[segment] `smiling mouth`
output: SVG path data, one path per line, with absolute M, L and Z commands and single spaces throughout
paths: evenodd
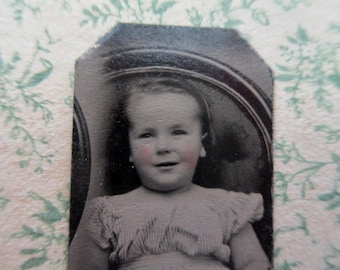
M 177 162 L 165 162 L 157 164 L 156 163 L 156 167 L 160 167 L 165 168 L 174 166 L 178 164 Z

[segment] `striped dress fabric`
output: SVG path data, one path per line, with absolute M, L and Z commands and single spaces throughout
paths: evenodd
M 199 265 L 204 269 L 227 269 L 230 253 L 228 243 L 232 235 L 236 233 L 248 223 L 261 219 L 263 214 L 263 203 L 262 196 L 254 193 L 248 194 L 214 189 L 208 191 L 205 196 L 193 197 L 190 203 L 172 204 L 149 202 L 135 203 L 124 195 L 102 197 L 96 198 L 90 201 L 86 223 L 86 231 L 89 241 L 88 245 L 94 245 L 104 250 L 110 250 L 110 260 L 114 262 L 119 261 L 122 265 L 121 269 L 145 269 L 137 266 L 141 261 L 146 269 L 152 269 L 152 256 L 160 254 L 171 254 L 171 256 L 164 256 L 164 263 L 158 256 L 156 269 L 199 269 L 195 263 L 195 259 L 187 261 L 180 257 L 200 258 Z M 176 254 L 180 255 L 177 262 Z M 150 266 L 147 258 L 150 258 Z M 134 266 L 129 268 L 129 264 Z

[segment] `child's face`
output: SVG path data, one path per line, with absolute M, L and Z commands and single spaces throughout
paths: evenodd
M 206 153 L 202 143 L 202 136 L 201 125 L 199 117 L 199 106 L 194 98 L 190 95 L 177 93 L 168 93 L 146 94 L 140 94 L 134 94 L 130 97 L 128 107 L 128 114 L 130 125 L 129 134 L 130 150 L 131 148 L 130 161 L 134 163 L 143 186 L 156 191 L 168 191 L 183 190 L 191 185 L 192 180 L 199 157 L 204 157 Z

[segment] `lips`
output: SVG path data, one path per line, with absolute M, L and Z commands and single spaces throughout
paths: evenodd
M 164 162 L 156 164 L 156 167 L 161 167 L 163 168 L 170 167 L 174 166 L 178 164 L 178 162 Z

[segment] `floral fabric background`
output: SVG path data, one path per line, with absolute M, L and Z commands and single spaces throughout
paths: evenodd
M 209 27 L 230 27 L 238 29 L 273 70 L 275 77 L 274 114 L 274 210 L 274 269 L 340 269 L 340 40 L 340 1 L 296 0 L 201 0 L 182 1 L 178 0 L 97 0 L 88 1 L 54 0 L 1 0 L 0 5 L 0 227 L 0 269 L 66 269 L 67 258 L 73 94 L 73 76 L 75 61 L 118 22 Z

